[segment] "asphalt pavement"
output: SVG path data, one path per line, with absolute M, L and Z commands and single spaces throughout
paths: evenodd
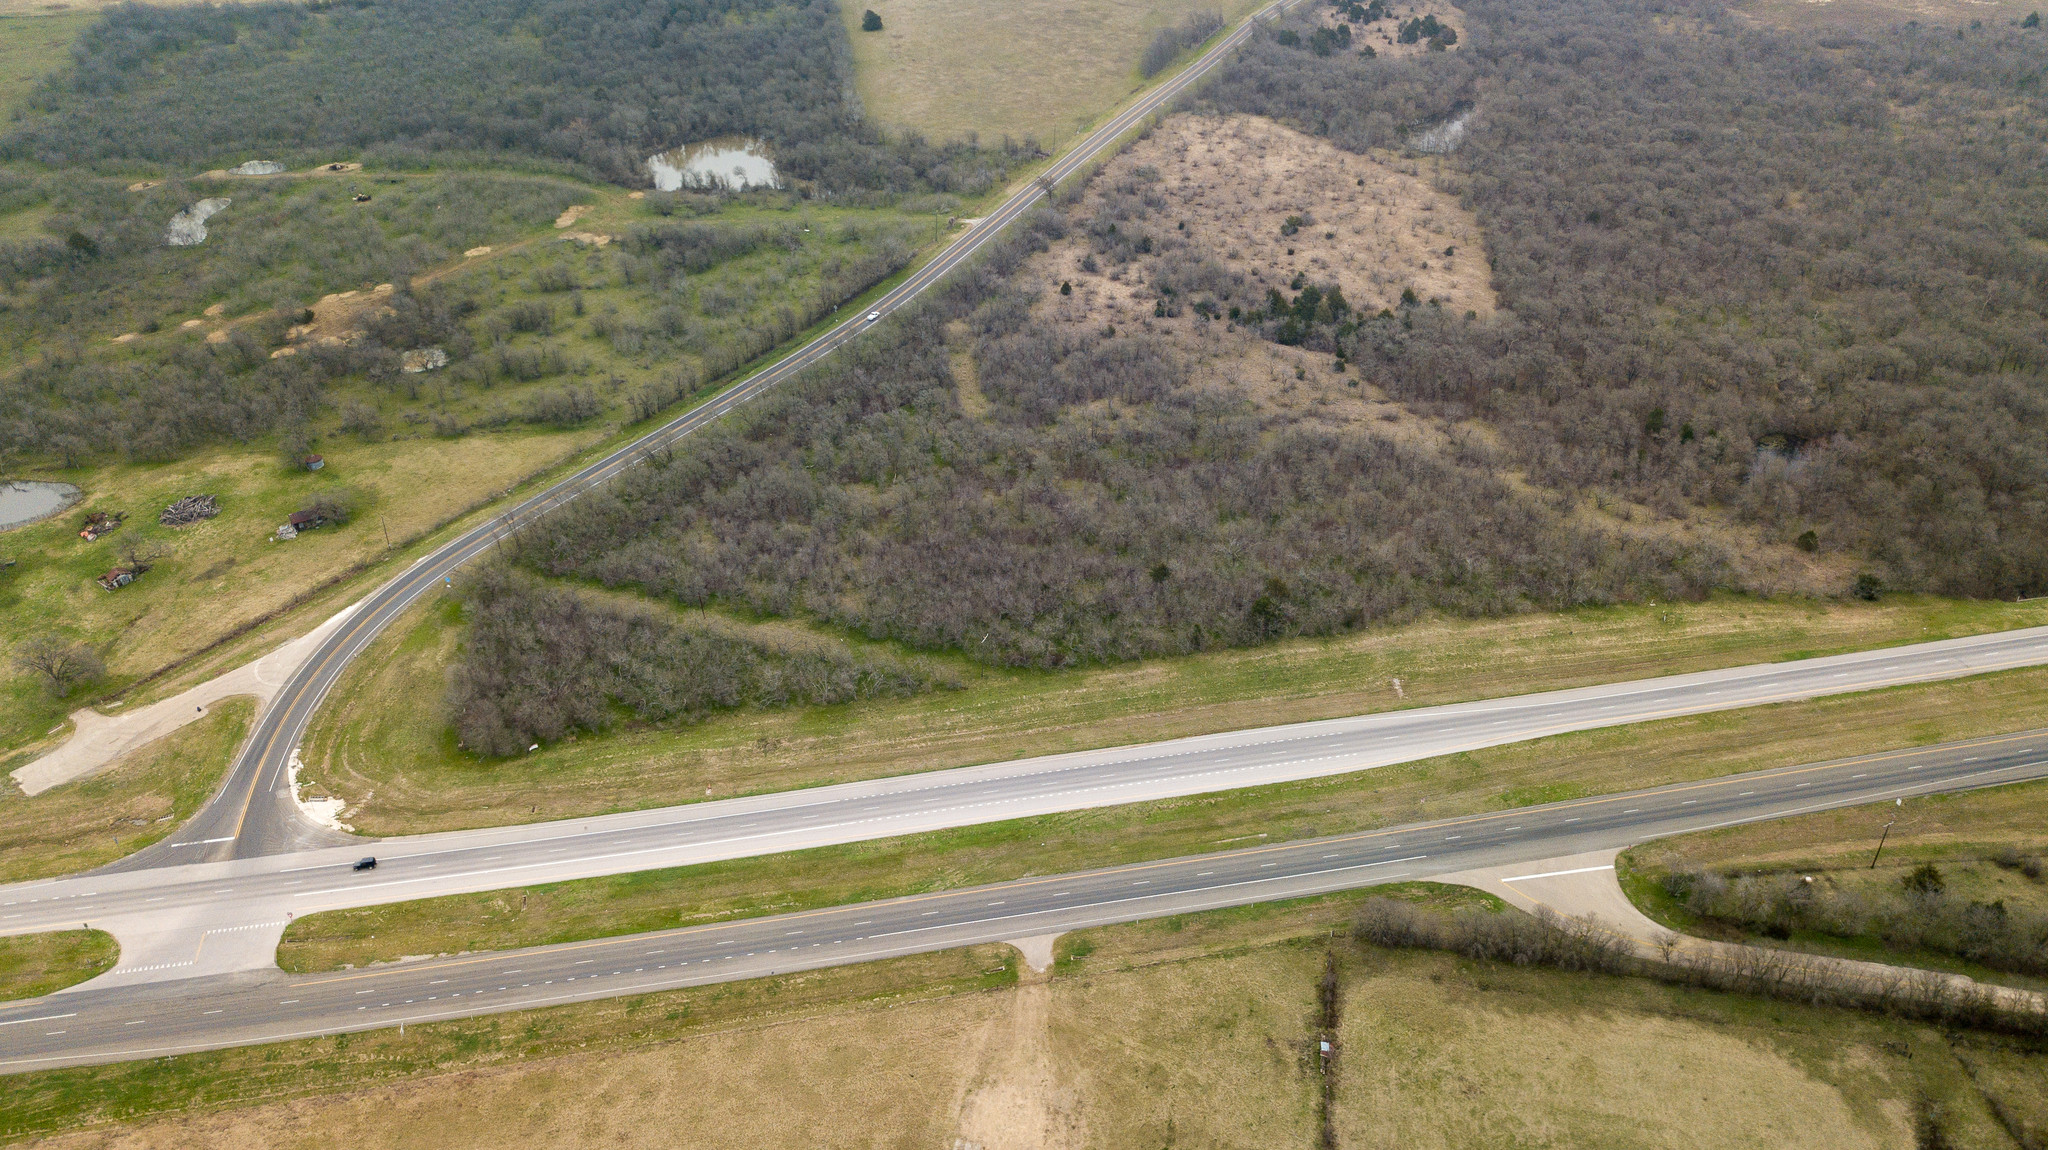
M 1284 899 L 1625 846 L 1652 838 L 1827 809 L 2048 777 L 2048 730 L 1416 824 L 768 917 L 522 950 L 404 963 L 326 974 L 243 973 L 141 985 L 92 987 L 0 1006 L 0 1073 L 130 1059 L 471 1016 L 746 979 L 1244 904 Z M 347 884 L 353 873 L 334 864 L 301 874 L 311 887 Z

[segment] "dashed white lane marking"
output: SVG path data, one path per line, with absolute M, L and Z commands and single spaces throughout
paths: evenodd
M 77 1016 L 75 1011 L 67 1013 L 10 1020 L 0 1022 L 0 1026 L 8 1026 L 65 1019 Z

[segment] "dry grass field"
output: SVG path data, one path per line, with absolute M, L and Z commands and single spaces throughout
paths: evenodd
M 210 714 L 167 737 L 129 753 L 99 773 L 30 798 L 22 795 L 9 779 L 0 790 L 0 880 L 9 882 L 81 872 L 107 863 L 161 839 L 197 811 L 224 773 L 254 718 L 254 700 L 236 697 L 214 705 Z
M 858 91 L 869 115 L 887 127 L 916 130 L 937 141 L 978 135 L 984 141 L 1033 138 L 1052 151 L 1143 85 L 1137 63 L 1154 33 L 1196 11 L 1217 11 L 1232 21 L 1258 7 L 1258 0 L 1019 0 L 1001 5 L 967 0 L 847 0 L 841 6 L 853 47 Z M 884 19 L 882 32 L 860 32 L 861 13 L 870 7 Z
M 175 1145 L 399 1150 L 532 1144 L 565 1147 L 938 1147 L 953 1150 L 1311 1146 L 1316 1144 L 1315 989 L 1329 951 L 1339 958 L 1341 1018 L 1333 1085 L 1337 1144 L 1348 1147 L 1911 1147 L 1919 1100 L 1937 1106 L 1949 1146 L 2011 1149 L 1991 1106 L 2037 1129 L 2046 1118 L 2042 1055 L 1988 1038 L 1863 1016 L 1615 979 L 1354 947 L 1340 937 L 1356 899 L 1339 897 L 1095 930 L 1063 939 L 1053 974 L 1002 978 L 997 948 L 462 1023 L 155 1063 L 156 1089 L 137 1067 L 57 1072 L 20 1079 L 12 1116 L 68 1096 L 77 1120 L 110 1113 L 91 1104 L 127 1085 L 126 1106 L 174 1112 L 150 1121 L 112 1122 L 38 1143 L 67 1150 Z

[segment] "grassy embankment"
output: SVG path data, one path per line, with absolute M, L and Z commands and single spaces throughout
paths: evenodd
M 307 916 L 291 925 L 279 954 L 287 969 L 314 970 L 395 959 L 400 955 L 508 948 L 772 913 L 1481 812 L 2048 724 L 2048 670 L 2022 670 L 1966 680 L 1571 734 L 1322 780 L 1056 815 L 758 858 Z M 399 761 L 370 785 L 430 791 L 435 777 Z M 517 787 L 516 767 L 491 770 L 501 786 Z M 357 761 L 377 761 L 377 744 L 351 749 Z M 670 783 L 670 794 L 695 795 L 695 779 Z M 1614 612 L 1617 632 L 1638 621 L 1630 612 Z M 382 672 L 396 663 L 372 658 Z
M 631 729 L 563 742 L 514 759 L 486 760 L 458 751 L 440 709 L 422 704 L 440 698 L 461 638 L 459 613 L 447 602 L 424 606 L 386 632 L 339 684 L 306 739 L 307 776 L 352 804 L 351 820 L 367 834 L 414 833 L 588 814 L 929 770 L 1042 754 L 1795 658 L 2048 623 L 2048 604 L 1969 603 L 1901 596 L 1876 604 L 1766 602 L 1737 598 L 1477 620 L 1431 620 L 1340 637 L 1066 672 L 1014 671 L 951 660 L 966 687 L 908 700 L 824 708 L 734 711 L 679 729 Z M 1912 742 L 2008 728 L 1930 711 L 1917 727 L 1897 726 L 1891 738 Z M 1838 734 L 1784 749 L 1798 761 L 1849 754 Z M 1847 726 L 1859 726 L 1868 709 L 1863 703 L 1819 703 Z M 2024 691 L 2009 712 L 1983 716 L 1983 722 L 2029 726 Z M 1766 762 L 1761 743 L 1728 770 Z M 1686 720 L 1712 731 L 1729 718 Z M 1557 782 L 1573 777 L 1570 764 L 1560 764 Z M 782 632 L 800 623 L 762 624 Z
M 183 1143 L 399 1148 L 427 1129 L 446 1147 L 500 1145 L 509 1140 L 568 1146 L 943 1145 L 1000 1131 L 1074 1145 L 1315 1145 L 1316 1136 L 1315 997 L 1327 954 L 1336 954 L 1341 987 L 1333 1113 L 1340 1145 L 1756 1146 L 1870 1147 L 1913 1143 L 1916 1110 L 1938 1113 L 1950 1146 L 2012 1147 L 1992 1107 L 2023 1130 L 2048 1123 L 2042 1055 L 1994 1038 L 1870 1016 L 1621 979 L 1354 946 L 1341 936 L 1359 897 L 1338 896 L 1092 930 L 1066 937 L 1051 979 L 1016 978 L 1007 948 L 983 947 L 745 983 L 256 1048 L 14 1076 L 0 1105 L 0 1138 L 76 1130 L 48 1144 L 67 1149 Z M 1417 884 L 1397 893 L 1450 906 L 1474 897 Z
M 886 126 L 911 129 L 938 140 L 964 138 L 974 132 L 984 141 L 1033 138 L 1052 152 L 1144 84 L 1138 72 L 1139 58 L 1156 32 L 1196 11 L 1217 11 L 1231 21 L 1259 7 L 1257 0 L 1205 3 L 1200 0 L 1148 0 L 1142 3 L 1061 5 L 1035 0 L 995 6 L 951 0 L 864 0 L 840 5 L 855 56 L 857 88 L 868 114 Z M 871 6 L 885 21 L 881 33 L 860 32 L 861 13 Z
M 627 400 L 637 387 L 695 365 L 704 374 L 720 350 L 787 313 L 802 317 L 816 310 L 832 269 L 891 245 L 914 247 L 940 230 L 943 219 L 888 210 L 821 208 L 789 210 L 785 199 L 733 203 L 702 222 L 716 228 L 788 227 L 806 238 L 793 250 L 772 244 L 694 276 L 683 294 L 634 281 L 620 253 L 562 241 L 550 215 L 504 237 L 485 255 L 462 257 L 422 275 L 478 301 L 472 325 L 488 355 L 494 331 L 513 355 L 557 348 L 567 370 L 532 382 L 455 383 L 454 371 L 405 378 L 407 388 L 348 383 L 332 390 L 338 404 L 373 413 L 374 430 L 343 431 L 338 410 L 323 416 L 318 443 L 328 465 L 314 474 L 284 467 L 271 443 L 208 449 L 172 463 L 118 463 L 34 473 L 80 485 L 85 501 L 62 516 L 0 536 L 0 555 L 18 562 L 0 575 L 0 649 L 47 629 L 87 640 L 103 651 L 110 671 L 99 690 L 117 690 L 294 605 L 337 578 L 391 556 L 522 481 L 620 432 L 632 419 Z M 0 685 L 0 744 L 24 748 L 92 694 L 59 700 L 12 669 Z M 363 507 L 354 522 L 286 544 L 267 543 L 269 532 L 314 491 L 338 487 L 354 491 Z M 263 194 L 282 201 L 266 219 L 283 236 L 323 223 L 338 183 L 306 180 L 265 184 Z M 97 344 L 95 354 L 141 360 L 245 321 L 197 314 L 205 298 L 182 301 L 201 323 L 185 329 L 183 312 L 168 314 L 160 331 L 122 345 Z M 570 195 L 595 207 L 574 225 L 589 234 L 613 234 L 662 219 L 622 190 L 583 187 Z M 589 387 L 602 411 L 572 427 L 513 422 L 536 393 Z M 120 562 L 123 544 L 139 535 L 170 549 L 138 583 L 110 595 L 91 579 Z M 204 491 L 221 497 L 219 518 L 176 531 L 157 527 L 155 512 L 179 496 Z M 700 349 L 687 355 L 664 343 L 618 338 L 623 329 L 654 327 L 679 316 Z M 89 510 L 128 511 L 128 525 L 90 545 L 75 537 L 78 520 Z M 539 304 L 556 313 L 553 331 L 504 333 L 502 317 Z M 472 430 L 456 439 L 434 433 L 429 418 L 451 419 Z M 432 179 L 408 177 L 402 187 L 416 198 L 433 193 Z
M 119 759 L 97 774 L 28 798 L 11 787 L 0 791 L 0 882 L 13 882 L 86 871 L 137 851 L 169 834 L 199 809 L 226 771 L 254 716 L 254 700 L 242 697 L 219 701 L 205 718 Z
M 89 979 L 111 968 L 118 959 L 118 945 L 112 935 L 98 930 L 72 930 L 13 937 L 0 937 L 0 1000 L 26 998 L 44 995 Z
M 2048 989 L 2048 981 L 1993 971 L 1939 951 L 1899 948 L 1876 936 L 1844 937 L 1797 929 L 1781 940 L 1718 921 L 1703 921 L 1666 893 L 1660 881 L 1674 869 L 1688 866 L 1728 873 L 1809 875 L 1826 888 L 1888 896 L 1901 890 L 1901 879 L 1921 864 L 1934 863 L 1945 878 L 1947 894 L 1958 899 L 2002 903 L 2015 912 L 2048 912 L 2048 882 L 1993 860 L 2005 854 L 2012 862 L 2032 858 L 2037 869 L 2048 854 L 2048 782 L 1910 799 L 1903 806 L 1881 803 L 1645 843 L 1625 853 L 1619 867 L 1624 888 L 1643 911 L 1673 929 L 1733 941 L 1963 973 L 1984 980 Z

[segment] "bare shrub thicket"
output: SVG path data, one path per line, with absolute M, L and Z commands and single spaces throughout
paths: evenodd
M 1661 881 L 1666 890 L 1697 916 L 1771 937 L 1784 938 L 1797 931 L 1847 938 L 1873 937 L 1892 947 L 1949 954 L 1990 968 L 2035 976 L 2048 975 L 2048 915 L 2007 906 L 2004 900 L 1973 900 L 1945 889 L 1936 870 L 1933 882 L 1917 871 L 1896 888 L 1842 887 L 1824 875 L 1818 882 L 1796 873 L 1728 875 L 1685 865 L 1669 871 Z
M 1141 76 L 1150 78 L 1166 68 L 1184 50 L 1199 45 L 1224 27 L 1226 22 L 1219 13 L 1206 11 L 1188 14 L 1179 24 L 1160 28 L 1142 55 L 1140 65 Z
M 887 659 L 862 657 L 824 646 L 774 645 L 703 626 L 688 626 L 661 613 L 594 601 L 569 589 L 544 586 L 495 565 L 482 571 L 464 587 L 464 606 L 470 626 L 461 658 L 453 671 L 449 699 L 455 726 L 465 747 L 486 755 L 512 754 L 576 731 L 602 731 L 627 714 L 643 722 L 688 723 L 727 707 L 842 703 L 860 699 L 911 695 L 950 682 L 945 676 Z
M 1649 978 L 1678 985 L 1883 1013 L 2022 1036 L 2037 1041 L 2048 1037 L 2048 1014 L 2006 1006 L 1987 987 L 1962 985 L 1934 972 L 1899 969 L 1876 975 L 1856 974 L 1797 954 L 1752 947 L 1675 951 L 1663 962 L 1640 956 L 1618 937 L 1586 919 L 1564 919 L 1544 909 L 1534 916 L 1513 912 L 1496 914 L 1469 909 L 1448 915 L 1422 910 L 1398 899 L 1367 899 L 1354 920 L 1353 937 L 1378 946 L 1445 950 L 1479 960 Z
M 830 362 L 678 445 L 671 466 L 639 469 L 529 529 L 522 560 L 540 571 L 641 588 L 689 604 L 726 603 L 769 614 L 810 614 L 869 635 L 1013 665 L 1064 666 L 1334 632 L 1433 608 L 1477 615 L 1702 591 L 1724 575 L 1718 555 L 1595 530 L 1497 479 L 1477 444 L 1460 460 L 1372 436 L 1332 432 L 1301 416 L 1261 411 L 1237 390 L 1196 384 L 1170 347 L 1141 335 L 1066 332 L 1037 324 L 1005 279 L 1025 253 L 1065 226 L 1049 212 L 945 297 L 839 352 Z M 989 418 L 969 418 L 960 406 L 943 333 L 955 316 L 973 333 Z
M 1465 50 L 1398 61 L 1311 53 L 1263 38 L 1250 45 L 1204 94 L 1219 109 L 1270 115 L 1353 150 L 1399 145 L 1416 131 L 1472 111 L 1448 181 L 1484 226 L 1502 313 L 1484 322 L 1419 299 L 1385 317 L 1356 316 L 1303 333 L 1305 345 L 1344 351 L 1400 400 L 1429 411 L 1489 418 L 1536 481 L 1562 489 L 1607 489 L 1677 515 L 1702 505 L 1732 508 L 1779 539 L 1873 558 L 1889 586 L 1984 596 L 2048 592 L 2048 283 L 2039 246 L 2048 191 L 2048 39 L 2005 23 L 1803 32 L 1746 25 L 1714 4 L 1473 0 Z

